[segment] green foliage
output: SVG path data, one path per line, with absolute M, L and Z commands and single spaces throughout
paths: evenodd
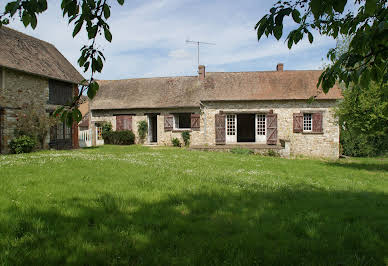
M 253 150 L 245 148 L 239 148 L 238 147 L 230 149 L 230 152 L 234 154 L 247 155 L 249 155 L 254 154 Z
M 21 135 L 11 140 L 10 144 L 9 142 L 9 147 L 11 151 L 11 153 L 17 154 L 26 153 L 30 153 L 35 147 L 37 143 L 36 142 L 33 137 L 24 135 Z
M 130 130 L 124 130 L 122 131 L 110 131 L 103 133 L 103 137 L 104 141 L 105 144 L 124 145 L 130 145 L 134 144 L 135 140 L 135 136 L 133 132 Z
M 270 149 L 268 150 L 266 155 L 272 157 L 280 157 L 280 154 L 276 151 L 272 149 Z
M 179 139 L 177 138 L 173 138 L 172 141 L 173 146 L 176 147 L 181 147 L 182 144 L 181 143 Z
M 109 25 L 107 21 L 111 14 L 110 10 L 111 8 L 110 3 L 115 2 L 114 0 L 82 0 L 78 1 L 72 0 L 62 0 L 60 7 L 64 17 L 67 17 L 68 23 L 73 25 L 73 29 L 72 36 L 74 37 L 80 32 L 82 28 L 85 28 L 89 42 L 81 48 L 81 55 L 78 60 L 78 64 L 86 73 L 90 68 L 91 74 L 89 80 L 82 81 L 78 96 L 74 97 L 73 103 L 70 106 L 58 108 L 55 113 L 59 115 L 62 121 L 71 126 L 74 121 L 79 122 L 83 118 L 78 108 L 78 104 L 81 96 L 86 92 L 91 100 L 96 94 L 99 88 L 99 84 L 94 80 L 94 73 L 102 71 L 105 59 L 101 49 L 98 46 L 96 42 L 97 37 L 103 34 L 104 38 L 109 42 L 113 41 Z M 0 12 L 0 26 L 9 24 L 15 16 L 19 16 L 25 27 L 31 26 L 34 30 L 38 24 L 37 16 L 47 10 L 47 0 L 19 0 L 15 1 L 11 1 L 7 3 L 3 12 Z M 124 5 L 124 0 L 116 0 L 119 5 Z
M 312 31 L 317 31 L 322 35 L 330 36 L 336 39 L 340 34 L 352 37 L 348 50 L 335 60 L 335 49 L 328 51 L 327 58 L 334 62 L 320 76 L 317 86 L 321 85 L 325 93 L 333 87 L 336 81 L 344 82 L 347 87 L 351 84 L 360 85 L 363 89 L 367 89 L 371 81 L 384 83 L 388 83 L 388 5 L 386 0 L 368 0 L 364 1 L 354 0 L 354 5 L 359 7 L 356 12 L 350 9 L 345 11 L 346 3 L 352 4 L 350 0 L 298 0 L 288 1 L 280 0 L 271 9 L 256 25 L 258 40 L 265 34 L 267 36 L 272 35 L 278 40 L 283 36 L 283 18 L 289 15 L 298 26 L 287 34 L 286 40 L 290 49 L 307 35 L 311 44 L 314 40 Z
M 372 83 L 368 90 L 364 90 L 357 86 L 351 86 L 343 91 L 344 98 L 341 102 L 336 110 L 336 114 L 339 119 L 340 129 L 341 143 L 344 154 L 350 156 L 375 156 L 385 153 L 388 149 L 388 98 L 384 94 L 384 90 L 381 90 L 379 85 Z
M 51 127 L 57 124 L 57 119 L 49 115 L 41 105 L 31 102 L 29 105 L 22 107 L 20 111 L 17 112 L 17 116 L 15 130 L 15 136 L 22 136 L 24 135 L 29 136 L 35 140 L 39 145 L 42 150 L 44 148 L 46 139 Z
M 112 131 L 112 124 L 109 122 L 104 122 L 102 125 L 102 133 L 103 135 L 107 133 Z
M 141 141 L 144 142 L 146 136 L 148 131 L 148 125 L 147 121 L 143 120 L 138 122 L 138 134 Z
M 183 141 L 185 146 L 188 147 L 190 144 L 190 133 L 189 131 L 185 131 L 181 133 Z

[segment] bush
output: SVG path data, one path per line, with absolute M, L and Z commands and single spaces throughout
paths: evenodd
M 184 144 L 187 148 L 190 144 L 190 132 L 186 131 L 185 131 L 181 133 L 184 143 Z
M 28 153 L 30 153 L 35 147 L 37 143 L 36 143 L 35 139 L 29 136 L 23 135 L 22 135 L 11 140 L 11 141 L 9 145 L 11 152 L 15 154 Z
M 179 139 L 177 138 L 173 138 L 172 141 L 172 143 L 174 147 L 181 147 L 181 143 Z
M 110 122 L 106 122 L 102 124 L 102 134 L 107 133 L 112 131 L 112 124 Z
M 135 140 L 135 136 L 133 132 L 129 130 L 125 130 L 123 131 L 110 131 L 103 133 L 103 137 L 104 141 L 105 144 L 122 145 L 130 145 L 134 144 Z
M 249 155 L 254 153 L 253 150 L 252 150 L 245 148 L 233 148 L 229 151 L 234 154 Z
M 144 142 L 146 136 L 148 131 L 148 123 L 144 120 L 138 122 L 138 134 L 141 141 L 142 142 Z
M 272 149 L 270 149 L 268 150 L 266 155 L 272 157 L 280 157 L 280 154 L 276 151 Z
M 372 136 L 365 134 L 360 134 L 356 132 L 352 132 L 351 130 L 341 130 L 340 137 L 340 141 L 342 150 L 342 154 L 347 156 L 362 157 L 371 157 L 383 154 L 387 150 L 388 136 Z

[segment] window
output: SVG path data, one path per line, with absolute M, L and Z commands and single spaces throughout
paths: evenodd
M 174 125 L 175 129 L 190 129 L 191 127 L 191 114 L 189 113 L 181 113 L 179 114 L 175 114 L 174 117 Z
M 257 135 L 266 135 L 266 115 L 264 114 L 258 114 L 257 117 Z
M 303 131 L 312 131 L 312 114 L 310 113 L 304 113 L 303 116 Z
M 54 125 L 54 130 L 52 136 L 50 137 L 54 140 L 62 140 L 66 139 L 67 140 L 71 139 L 72 133 L 72 128 L 67 126 L 66 123 L 59 122 L 55 127 Z
M 97 129 L 97 138 L 98 140 L 102 140 L 103 139 L 102 134 L 102 127 L 98 126 Z
M 61 105 L 70 104 L 72 100 L 73 92 L 73 85 L 69 83 L 53 80 L 49 80 L 49 103 L 52 104 Z
M 232 136 L 236 135 L 236 128 L 235 124 L 236 122 L 235 115 L 227 115 L 227 135 Z

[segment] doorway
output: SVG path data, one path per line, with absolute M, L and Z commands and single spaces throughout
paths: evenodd
M 237 117 L 237 142 L 255 142 L 255 114 L 238 114 Z
M 157 116 L 156 114 L 154 115 L 149 115 L 148 119 L 149 121 L 149 127 L 148 131 L 149 135 L 149 142 L 152 143 L 157 143 Z

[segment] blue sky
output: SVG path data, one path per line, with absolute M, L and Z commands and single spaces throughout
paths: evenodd
M 258 42 L 254 26 L 261 17 L 267 13 L 275 1 L 264 0 L 216 1 L 204 0 L 127 0 L 122 7 L 112 0 L 112 15 L 109 21 L 113 37 L 112 43 L 107 42 L 100 38 L 98 44 L 107 58 L 103 71 L 97 78 L 102 79 L 121 79 L 137 77 L 144 77 L 190 75 L 197 75 L 197 54 L 195 45 L 185 43 L 186 39 L 196 40 L 215 43 L 215 46 L 205 46 L 201 48 L 201 64 L 205 65 L 207 71 L 247 71 L 274 70 L 278 62 L 285 63 L 285 70 L 298 69 L 320 69 L 330 48 L 335 47 L 335 41 L 331 39 L 314 34 L 314 41 L 312 45 L 305 39 L 289 51 L 283 37 L 279 42 L 273 37 Z M 74 40 L 72 36 L 72 27 L 67 25 L 67 21 L 61 17 L 60 0 L 49 0 L 48 11 L 38 18 L 38 25 L 36 29 L 26 28 L 17 20 L 11 21 L 10 27 L 54 44 L 65 56 L 75 66 L 81 71 L 77 66 L 77 60 L 79 56 L 79 50 L 87 41 L 86 33 L 82 31 Z M 285 31 L 291 29 L 294 25 L 290 18 L 285 23 Z

